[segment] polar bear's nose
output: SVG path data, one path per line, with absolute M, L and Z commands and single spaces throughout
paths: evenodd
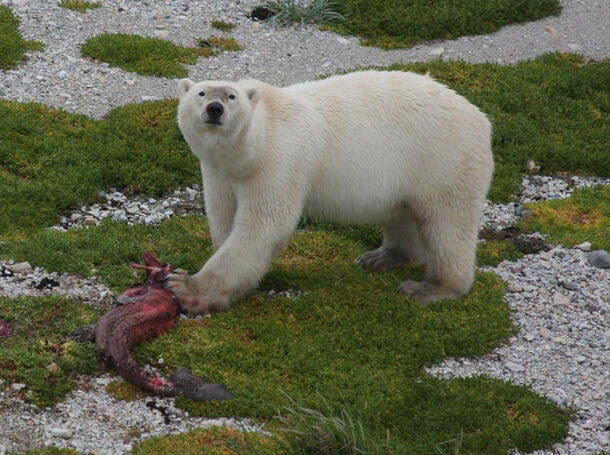
M 223 113 L 224 109 L 222 104 L 218 102 L 212 102 L 207 106 L 206 111 L 210 119 L 218 119 Z

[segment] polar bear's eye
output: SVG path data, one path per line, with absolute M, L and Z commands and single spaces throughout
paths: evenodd
M 229 99 L 233 100 L 237 97 L 233 94 L 230 94 L 228 97 Z
M 200 97 L 204 97 L 205 96 L 205 92 L 204 91 L 200 91 L 199 94 Z

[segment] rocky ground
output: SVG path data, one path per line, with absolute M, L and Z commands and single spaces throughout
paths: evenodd
M 504 28 L 495 34 L 419 45 L 409 50 L 386 51 L 359 46 L 357 39 L 343 37 L 311 27 L 269 28 L 244 17 L 257 2 L 249 0 L 197 2 L 152 0 L 139 2 L 106 0 L 101 8 L 82 15 L 43 0 L 0 0 L 19 16 L 24 37 L 45 42 L 45 51 L 30 53 L 28 60 L 13 70 L 0 72 L 0 98 L 34 101 L 99 118 L 118 105 L 152 99 L 175 97 L 175 81 L 137 75 L 81 58 L 78 47 L 88 38 L 103 32 L 132 32 L 192 45 L 195 38 L 221 34 L 209 26 L 213 18 L 238 24 L 231 34 L 246 49 L 197 62 L 188 68 L 192 79 L 256 77 L 279 85 L 310 79 L 317 75 L 359 66 L 444 58 L 511 63 L 553 50 L 575 52 L 597 59 L 610 57 L 610 41 L 606 31 L 610 16 L 608 1 L 564 0 L 562 16 Z M 610 269 L 601 269 L 585 244 L 573 249 L 556 247 L 490 268 L 508 283 L 507 300 L 520 331 L 508 344 L 479 359 L 450 359 L 429 368 L 430 373 L 443 377 L 484 374 L 523 384 L 559 404 L 578 409 L 566 441 L 541 454 L 591 454 L 610 449 L 610 373 L 608 362 L 610 331 Z M 24 385 L 0 383 L 0 451 L 18 451 L 50 444 L 101 454 L 128 453 L 133 442 L 141 438 L 218 424 L 257 430 L 255 425 L 230 419 L 210 420 L 192 417 L 172 406 L 172 399 L 145 399 L 126 404 L 109 397 L 104 389 L 109 377 L 83 379 L 80 389 L 54 408 L 41 410 L 23 402 L 16 394 Z M 129 196 L 107 188 L 100 192 L 100 201 L 65 214 L 55 229 L 94 225 L 106 217 L 129 223 L 158 224 L 163 218 L 201 211 L 201 189 L 198 185 L 176 190 L 160 200 Z M 56 274 L 26 263 L 0 262 L 0 296 L 59 294 L 101 305 L 113 298 L 112 292 L 95 279 Z M 570 196 L 572 189 L 593 184 L 609 184 L 610 180 L 590 179 L 561 180 L 535 175 L 524 181 L 521 202 Z M 499 205 L 488 203 L 480 227 L 501 229 L 511 225 L 526 214 L 519 204 Z

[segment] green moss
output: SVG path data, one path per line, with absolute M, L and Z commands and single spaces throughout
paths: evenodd
M 26 51 L 42 49 L 43 44 L 36 41 L 25 41 L 19 32 L 19 21 L 8 7 L 0 6 L 0 70 L 7 70 L 16 67 L 20 61 L 24 59 Z
M 10 299 L 0 296 L 0 319 L 10 323 L 17 336 L 0 339 L 0 377 L 10 382 L 26 383 L 27 387 L 23 392 L 27 398 L 39 405 L 48 405 L 63 398 L 65 394 L 75 388 L 74 377 L 77 373 L 92 374 L 98 367 L 93 344 L 69 342 L 64 345 L 56 367 L 52 365 L 57 343 L 61 337 L 74 329 L 94 322 L 100 314 L 86 305 L 66 299 L 55 297 Z
M 98 2 L 92 2 L 77 0 L 62 0 L 59 6 L 83 13 L 85 13 L 88 9 L 92 9 L 99 8 L 102 4 Z
M 592 244 L 592 249 L 599 249 L 610 250 L 610 186 L 600 186 L 588 189 L 575 190 L 571 198 L 526 204 L 526 208 L 532 210 L 533 216 L 520 221 L 518 225 L 521 229 L 541 232 L 550 236 L 545 240 L 552 244 L 560 244 L 565 247 L 570 247 L 587 241 Z
M 384 273 L 369 273 L 350 261 L 377 240 L 378 230 L 312 223 L 306 232 L 295 235 L 277 259 L 257 290 L 227 312 L 199 320 L 183 320 L 162 336 L 134 349 L 134 356 L 140 364 L 162 356 L 165 360 L 163 374 L 169 375 L 179 365 L 213 382 L 224 382 L 238 398 L 222 403 L 195 403 L 180 397 L 176 403 L 195 415 L 248 417 L 267 420 L 287 401 L 281 390 L 286 391 L 301 406 L 317 408 L 321 392 L 332 409 L 343 409 L 362 417 L 364 426 L 386 428 L 409 452 L 429 453 L 437 443 L 453 438 L 463 429 L 465 453 L 505 454 L 510 447 L 526 448 L 547 446 L 565 435 L 567 418 L 556 407 L 524 388 L 483 377 L 443 382 L 420 375 L 422 366 L 448 357 L 484 354 L 514 333 L 507 306 L 503 303 L 504 283 L 492 274 L 478 273 L 472 290 L 464 299 L 436 303 L 426 308 L 395 291 L 401 279 L 422 279 L 423 267 L 408 266 Z M 18 260 L 27 256 L 31 263 L 59 271 L 89 270 L 94 265 L 103 279 L 115 288 L 125 287 L 135 279 L 126 265 L 130 259 L 139 261 L 145 248 L 174 266 L 196 272 L 211 254 L 211 245 L 204 217 L 188 217 L 165 220 L 159 227 L 133 226 L 107 221 L 99 226 L 62 233 L 45 230 L 25 241 L 7 240 L 2 251 Z M 298 289 L 306 293 L 298 299 L 268 298 L 267 290 Z M 525 418 L 515 420 L 508 411 L 516 407 Z
M 75 115 L 36 104 L 24 104 L 0 99 L 0 175 L 0 233 L 5 234 L 37 226 L 47 226 L 57 223 L 60 215 L 72 207 L 95 199 L 99 190 L 114 187 L 158 196 L 168 189 L 200 181 L 197 162 L 184 141 L 176 123 L 176 102 L 172 100 L 130 105 L 115 109 L 104 120 L 95 121 L 81 115 Z
M 515 246 L 508 242 L 499 240 L 490 240 L 478 243 L 476 254 L 476 262 L 478 266 L 490 266 L 494 267 L 502 261 L 505 260 L 514 261 L 524 255 Z
M 227 32 L 230 32 L 236 25 L 232 23 L 228 23 L 220 20 L 215 20 L 211 22 L 212 27 L 213 27 L 219 30 Z
M 121 381 L 112 381 L 107 385 L 105 389 L 109 394 L 118 400 L 127 401 L 134 401 L 142 398 L 149 395 L 143 391 L 132 384 Z
M 334 7 L 337 12 L 345 16 L 345 20 L 331 28 L 342 33 L 363 36 L 362 44 L 378 46 L 383 48 L 408 47 L 419 41 L 437 39 L 453 39 L 460 36 L 491 33 L 508 24 L 534 20 L 551 15 L 558 15 L 561 8 L 558 0 L 542 0 L 534 2 L 525 0 L 439 0 L 432 2 L 425 0 L 334 0 Z
M 225 428 L 214 427 L 210 429 L 198 429 L 182 434 L 154 437 L 138 443 L 133 448 L 133 455 L 219 455 L 244 454 L 249 453 L 259 455 L 271 455 L 276 454 L 273 441 L 269 438 L 258 435 L 245 433 Z
M 219 51 L 226 50 L 232 51 L 241 49 L 235 40 L 228 38 L 221 38 L 213 37 L 207 40 L 199 40 L 199 42 L 206 42 L 206 47 L 181 47 L 169 41 L 156 38 L 150 38 L 132 34 L 115 34 L 105 33 L 89 39 L 82 45 L 81 50 L 83 55 L 138 74 L 172 78 L 188 76 L 188 71 L 180 64 L 195 64 L 199 56 L 206 57 L 217 55 Z
M 58 448 L 53 446 L 49 446 L 42 449 L 29 450 L 23 453 L 23 455 L 80 455 L 81 453 L 76 450 L 72 449 L 64 448 Z
M 212 36 L 208 38 L 200 38 L 196 40 L 199 47 L 203 51 L 207 51 L 211 53 L 211 55 L 216 55 L 222 51 L 237 51 L 242 50 L 242 47 L 232 38 Z
M 81 46 L 81 51 L 84 56 L 97 60 L 103 61 L 113 66 L 119 67 L 127 71 L 135 72 L 139 74 L 172 78 L 173 77 L 186 77 L 189 72 L 179 63 L 194 64 L 200 55 L 193 49 L 187 49 L 165 40 L 121 33 L 115 34 L 106 33 L 89 39 Z

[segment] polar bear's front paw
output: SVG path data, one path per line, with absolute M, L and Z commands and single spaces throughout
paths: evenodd
M 207 304 L 200 299 L 201 295 L 196 280 L 183 269 L 177 269 L 168 275 L 166 282 L 166 287 L 174 293 L 182 309 L 190 313 L 201 314 L 209 314 L 209 309 Z
M 462 296 L 462 294 L 448 290 L 439 285 L 427 280 L 420 282 L 409 280 L 399 284 L 399 291 L 418 300 L 421 304 L 426 305 L 443 298 L 447 298 L 454 299 Z
M 407 258 L 399 252 L 383 247 L 362 254 L 354 261 L 363 267 L 375 271 L 379 271 L 388 270 L 404 264 L 408 262 Z

